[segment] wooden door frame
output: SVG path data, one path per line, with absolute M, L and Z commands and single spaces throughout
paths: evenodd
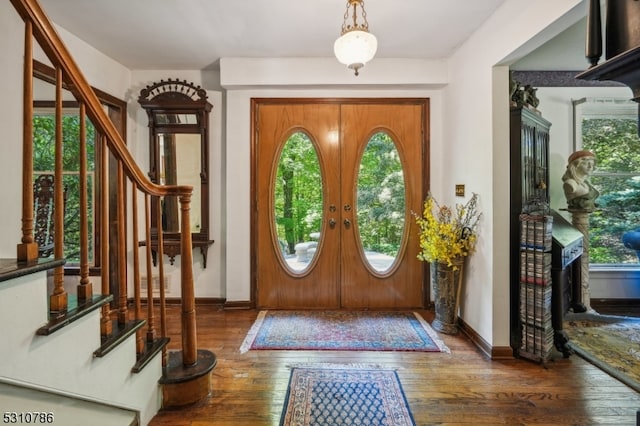
M 381 105 L 418 104 L 423 105 L 424 111 L 422 119 L 424 131 L 423 136 L 423 168 L 424 172 L 422 177 L 423 199 L 427 196 L 430 189 L 430 98 L 419 97 L 413 98 L 401 98 L 250 98 L 250 120 L 251 124 L 250 135 L 250 195 L 251 199 L 250 208 L 251 213 L 250 220 L 250 308 L 256 308 L 257 276 L 257 221 L 256 217 L 257 205 L 257 192 L 256 174 L 258 158 L 256 154 L 258 109 L 260 105 L 277 104 L 376 104 Z M 425 262 L 423 266 L 423 279 L 425 286 L 423 306 L 430 306 L 430 286 L 424 278 L 428 277 L 429 265 Z

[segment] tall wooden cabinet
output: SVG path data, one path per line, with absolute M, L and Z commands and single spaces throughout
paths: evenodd
M 537 113 L 525 107 L 511 108 L 510 127 L 510 249 L 510 326 L 511 331 L 510 342 L 516 356 L 521 342 L 520 319 L 520 214 L 525 213 L 530 213 L 545 207 L 548 211 L 549 195 L 549 131 L 551 124 Z

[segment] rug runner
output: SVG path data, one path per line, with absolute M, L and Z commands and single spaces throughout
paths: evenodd
M 431 327 L 418 313 L 394 311 L 390 312 L 372 311 L 261 311 L 246 337 L 240 349 L 241 353 L 251 350 L 331 350 L 354 351 L 394 351 L 451 352 Z
M 280 423 L 281 426 L 312 426 L 366 425 L 411 426 L 415 424 L 397 374 L 394 370 L 337 367 L 335 368 L 293 368 L 291 374 Z
M 635 390 L 640 392 L 640 319 L 636 318 L 596 314 L 590 313 L 571 314 L 566 317 L 563 327 L 569 338 L 568 346 L 579 355 Z

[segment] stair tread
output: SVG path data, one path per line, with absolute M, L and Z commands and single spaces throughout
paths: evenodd
M 138 424 L 138 417 L 137 412 L 107 405 L 26 387 L 4 383 L 0 383 L 0 404 L 3 408 L 3 415 L 15 413 L 16 417 L 22 415 L 23 423 L 35 423 L 42 424 L 46 423 L 73 426 L 84 426 L 88 424 L 95 426 L 134 425 Z M 54 421 L 39 421 L 33 418 L 36 412 L 43 413 L 50 413 Z M 21 423 L 18 417 L 17 424 Z
M 61 329 L 80 318 L 97 309 L 101 308 L 104 304 L 108 303 L 113 299 L 113 295 L 97 295 L 85 301 L 79 302 L 74 302 L 70 305 L 70 309 L 65 313 L 59 316 L 55 317 L 52 316 L 47 324 L 37 330 L 37 335 L 49 335 Z
M 130 336 L 136 333 L 136 331 L 146 324 L 146 320 L 131 320 L 121 325 L 116 321 L 114 319 L 111 335 L 105 338 L 102 338 L 102 346 L 94 352 L 94 357 L 102 357 L 109 353 Z
M 17 259 L 10 259 L 2 258 L 0 261 L 0 282 L 9 281 L 19 277 L 35 273 L 52 269 L 65 264 L 65 259 L 39 259 L 32 262 L 18 262 Z
M 158 354 L 167 346 L 170 340 L 169 338 L 158 338 L 149 343 L 149 341 L 145 342 L 145 348 L 142 353 L 143 354 L 138 354 L 137 361 L 132 370 L 133 373 L 137 373 L 141 372 L 144 367 Z

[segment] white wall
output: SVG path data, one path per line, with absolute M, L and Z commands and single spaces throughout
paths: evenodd
M 131 74 L 129 69 L 81 40 L 70 33 L 63 28 L 56 26 L 57 31 L 70 52 L 72 56 L 90 85 L 120 99 L 126 99 L 130 86 Z M 37 53 L 35 59 L 46 61 L 45 56 Z
M 22 171 L 22 94 L 23 52 L 24 24 L 9 2 L 0 2 L 0 49 L 2 60 L 0 68 L 0 93 L 2 93 L 2 102 L 0 102 L 0 126 L 3 138 L 3 146 L 12 148 L 2 150 L 0 157 L 0 182 L 20 182 Z M 20 242 L 21 234 L 21 209 L 19 201 L 22 197 L 21 186 L 17 184 L 2 184 L 1 196 L 4 201 L 0 223 L 0 234 L 4 237 L 0 238 L 0 258 L 16 258 L 16 245 Z

